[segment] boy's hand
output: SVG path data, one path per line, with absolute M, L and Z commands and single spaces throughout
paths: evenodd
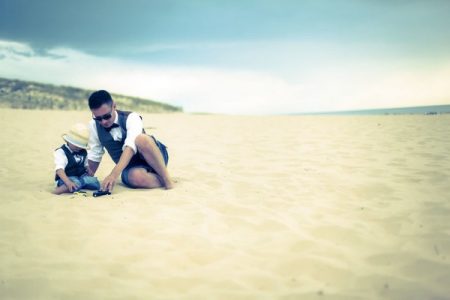
M 111 192 L 113 189 L 117 178 L 112 174 L 110 174 L 103 180 L 102 185 L 102 189 L 103 191 L 107 191 Z
M 70 192 L 73 192 L 77 190 L 78 188 L 78 186 L 73 182 L 69 180 L 67 183 L 65 183 Z

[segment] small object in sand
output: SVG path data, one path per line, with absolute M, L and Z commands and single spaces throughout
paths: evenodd
M 97 191 L 93 193 L 93 197 L 97 197 L 106 195 L 110 195 L 111 193 L 108 191 L 104 191 L 101 190 Z
M 72 193 L 75 195 L 81 195 L 85 197 L 87 197 L 87 193 L 84 191 L 77 191 Z
M 437 245 L 434 245 L 434 249 L 437 256 L 439 256 L 440 253 L 439 252 Z

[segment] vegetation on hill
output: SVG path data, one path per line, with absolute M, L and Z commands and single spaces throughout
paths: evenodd
M 33 82 L 0 78 L 0 107 L 5 107 L 23 109 L 46 109 L 69 110 L 86 110 L 88 107 L 87 100 L 92 91 L 79 88 L 38 83 Z M 111 94 L 120 109 L 144 112 L 181 112 L 182 108 L 150 100 L 115 94 Z

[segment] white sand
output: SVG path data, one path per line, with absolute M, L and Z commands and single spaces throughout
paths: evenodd
M 110 197 L 95 198 L 70 195 L 52 196 L 53 160 L 52 151 L 62 144 L 61 134 L 77 121 L 89 121 L 89 112 L 28 111 L 0 109 L 0 120 L 2 140 L 0 178 L 0 299 L 428 299 L 450 299 L 450 115 L 426 116 L 385 116 L 319 117 L 315 116 L 245 117 L 175 114 L 171 115 L 143 115 L 146 126 L 155 127 L 149 131 L 169 146 L 169 171 L 178 182 L 174 190 L 129 190 L 119 183 Z M 106 155 L 97 175 L 102 179 L 112 167 L 112 161 Z

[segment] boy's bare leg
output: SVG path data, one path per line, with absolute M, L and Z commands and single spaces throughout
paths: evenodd
M 173 183 L 171 179 L 166 166 L 164 162 L 164 159 L 158 147 L 153 139 L 149 135 L 141 134 L 136 138 L 135 142 L 139 152 L 140 152 L 146 161 L 157 173 L 159 175 L 159 179 L 167 190 L 173 188 Z
M 54 192 L 53 193 L 57 195 L 65 193 L 70 193 L 70 192 L 68 188 L 65 184 L 64 184 L 60 186 L 55 188 Z

